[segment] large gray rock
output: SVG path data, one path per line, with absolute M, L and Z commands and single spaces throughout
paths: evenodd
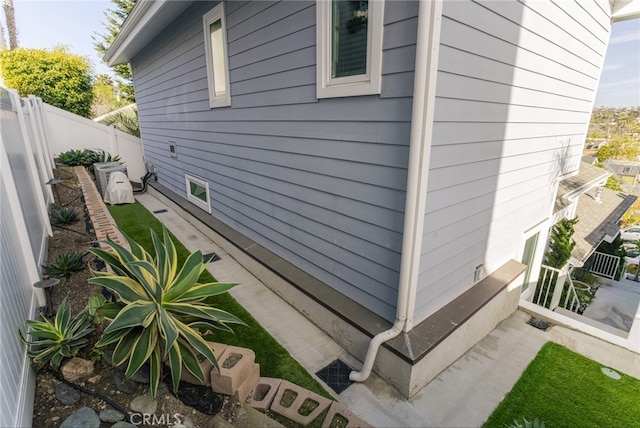
M 70 386 L 63 383 L 56 386 L 55 395 L 58 400 L 65 405 L 69 405 L 73 404 L 79 400 L 80 396 L 79 392 Z
M 157 401 L 153 399 L 150 395 L 142 395 L 137 397 L 136 397 L 131 401 L 130 406 L 131 411 L 144 414 L 154 414 L 157 408 Z
M 100 419 L 97 413 L 93 409 L 86 407 L 82 407 L 65 419 L 60 426 L 60 428 L 100 428 Z

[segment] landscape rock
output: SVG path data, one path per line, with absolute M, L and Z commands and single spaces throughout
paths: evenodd
M 112 380 L 117 390 L 128 394 L 132 394 L 135 390 L 136 386 L 135 382 L 130 379 L 125 379 L 123 371 L 117 371 L 114 375 Z
M 100 419 L 97 413 L 93 409 L 86 407 L 82 407 L 65 419 L 60 426 L 60 428 L 75 428 L 79 427 L 86 428 L 100 428 Z
M 144 364 L 130 379 L 130 380 L 143 384 L 149 384 L 150 382 L 150 369 L 148 365 L 149 364 Z
M 71 382 L 75 382 L 80 379 L 89 377 L 93 375 L 94 371 L 94 365 L 92 361 L 77 357 L 73 357 L 73 358 L 64 364 L 61 368 L 61 372 L 65 380 Z
M 105 409 L 107 410 L 102 410 L 99 415 L 99 417 L 102 422 L 111 423 L 115 423 L 124 420 L 124 415 L 120 412 L 116 410 L 110 409 Z
M 58 400 L 62 403 L 66 405 L 70 405 L 76 403 L 80 398 L 80 393 L 70 386 L 66 384 L 59 384 L 55 390 L 55 395 Z
M 184 417 L 181 423 L 182 426 L 186 428 L 194 428 L 195 426 L 195 424 L 192 419 L 188 416 Z
M 134 412 L 145 414 L 154 414 L 157 408 L 157 401 L 153 399 L 150 395 L 141 395 L 133 399 L 130 404 L 130 409 Z

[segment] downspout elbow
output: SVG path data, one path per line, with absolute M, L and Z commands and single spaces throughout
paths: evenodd
M 370 342 L 362 369 L 359 371 L 352 371 L 349 375 L 349 380 L 356 382 L 364 382 L 370 375 L 380 346 L 385 342 L 394 338 L 399 335 L 403 328 L 404 320 L 397 319 L 391 328 L 376 335 Z

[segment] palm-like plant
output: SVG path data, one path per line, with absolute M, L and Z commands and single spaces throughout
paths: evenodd
M 36 371 L 48 364 L 53 368 L 57 370 L 64 358 L 75 356 L 81 348 L 89 342 L 87 337 L 93 330 L 91 320 L 84 311 L 72 319 L 70 307 L 65 299 L 60 305 L 55 318 L 53 322 L 43 316 L 43 321 L 27 320 L 26 324 L 30 329 L 29 333 L 33 340 L 26 340 L 20 332 L 20 337 L 27 346 L 27 351 Z
M 103 286 L 118 295 L 120 302 L 104 304 L 101 314 L 112 321 L 96 345 L 100 347 L 115 343 L 112 360 L 116 366 L 128 362 L 125 375 L 129 377 L 136 373 L 145 362 L 149 361 L 152 396 L 156 395 L 159 382 L 161 378 L 163 360 L 168 362 L 173 382 L 173 389 L 177 390 L 183 366 L 197 378 L 204 382 L 204 376 L 198 360 L 198 355 L 202 355 L 218 368 L 216 358 L 201 334 L 216 329 L 231 331 L 228 323 L 244 324 L 240 319 L 225 311 L 212 307 L 204 301 L 209 297 L 226 292 L 236 284 L 214 282 L 202 284 L 198 283 L 199 277 L 206 267 L 200 251 L 191 254 L 179 270 L 176 249 L 167 232 L 163 227 L 163 239 L 151 229 L 155 257 L 151 256 L 145 249 L 123 233 L 131 249 L 127 249 L 108 238 L 105 242 L 112 251 L 93 248 L 89 250 L 112 268 L 113 273 L 96 272 L 89 282 Z

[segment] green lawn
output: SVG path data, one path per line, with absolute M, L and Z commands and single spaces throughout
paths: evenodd
M 237 316 L 246 323 L 247 327 L 239 325 L 233 326 L 235 333 L 215 332 L 215 341 L 223 343 L 252 349 L 256 355 L 256 361 L 260 364 L 261 376 L 285 379 L 328 398 L 332 398 L 313 377 L 267 332 L 260 325 L 250 314 L 227 293 L 216 297 L 216 306 Z M 134 204 L 115 206 L 109 206 L 109 210 L 120 228 L 153 255 L 153 246 L 150 234 L 149 228 L 153 228 L 158 234 L 162 234 L 162 225 L 153 215 L 138 202 Z M 172 235 L 178 253 L 178 257 L 181 262 L 185 260 L 189 253 L 187 249 Z M 207 270 L 201 276 L 200 282 L 210 282 L 214 279 Z
M 522 422 L 524 417 L 530 422 L 537 418 L 543 422 L 547 428 L 568 427 L 640 427 L 640 380 L 622 374 L 622 380 L 614 380 L 601 373 L 602 364 L 596 362 L 573 352 L 557 344 L 550 342 L 545 344 L 536 357 L 530 364 L 512 390 L 504 399 L 485 423 L 484 427 L 498 427 L 502 428 L 516 420 Z

